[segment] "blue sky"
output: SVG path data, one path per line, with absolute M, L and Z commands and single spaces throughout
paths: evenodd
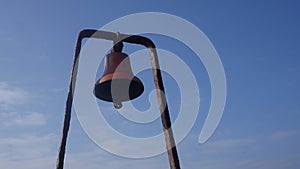
M 227 100 L 222 120 L 213 136 L 204 144 L 198 144 L 198 137 L 208 110 L 210 101 L 210 86 L 208 76 L 202 63 L 183 45 L 176 42 L 171 46 L 164 42 L 169 40 L 159 36 L 149 35 L 159 47 L 176 53 L 188 64 L 196 77 L 201 95 L 201 104 L 199 115 L 193 128 L 186 138 L 177 146 L 182 168 L 227 169 L 231 168 L 286 169 L 296 169 L 300 167 L 300 122 L 300 76 L 300 63 L 299 50 L 300 39 L 299 2 L 295 0 L 281 1 L 195 1 L 191 2 L 157 1 L 146 2 L 136 1 L 125 2 L 97 1 L 74 1 L 70 2 L 58 1 L 2 1 L 0 8 L 0 52 L 0 168 L 54 168 L 59 142 L 75 42 L 78 32 L 85 28 L 97 29 L 109 22 L 123 16 L 139 12 L 161 12 L 173 14 L 185 19 L 194 24 L 205 33 L 217 49 L 225 70 L 227 83 Z M 92 169 L 101 167 L 109 169 L 116 168 L 168 168 L 167 154 L 145 159 L 130 159 L 116 156 L 101 149 L 89 139 L 81 127 L 74 111 L 73 113 L 66 154 L 65 168 L 83 168 Z M 121 120 L 109 104 L 99 103 L 105 109 L 113 111 L 105 114 L 111 125 L 125 133 L 140 136 L 153 134 L 160 132 L 160 122 L 156 121 L 137 129 L 132 125 L 122 126 Z M 176 86 L 173 79 L 164 74 L 167 94 L 173 121 L 178 111 L 178 100 L 176 100 Z M 151 72 L 144 72 L 139 75 L 150 92 L 151 88 Z M 145 101 L 147 97 L 143 95 L 140 102 Z M 142 49 L 129 47 L 128 50 Z

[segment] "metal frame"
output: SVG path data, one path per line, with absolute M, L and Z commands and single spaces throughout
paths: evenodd
M 66 107 L 63 126 L 61 142 L 60 146 L 57 160 L 56 169 L 63 169 L 64 163 L 65 152 L 67 137 L 70 125 L 71 113 L 72 103 L 73 101 L 74 87 L 76 83 L 76 77 L 78 69 L 77 65 L 79 60 L 79 56 L 82 44 L 82 40 L 85 38 L 95 38 L 109 40 L 113 41 L 114 46 L 119 42 L 124 42 L 143 45 L 148 49 L 150 56 L 152 68 L 154 79 L 154 83 L 157 90 L 157 97 L 161 114 L 161 118 L 168 156 L 170 167 L 172 169 L 180 169 L 180 165 L 175 142 L 172 130 L 170 117 L 167 102 L 164 94 L 165 92 L 160 69 L 157 52 L 154 43 L 149 39 L 145 37 L 137 35 L 129 35 L 123 34 L 97 30 L 85 29 L 80 32 L 77 39 L 73 61 L 72 70 L 70 79 L 68 95 L 66 103 Z

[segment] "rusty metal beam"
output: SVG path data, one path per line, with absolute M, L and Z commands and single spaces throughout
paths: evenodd
M 137 35 L 129 35 L 111 32 L 88 29 L 80 31 L 77 39 L 73 61 L 73 63 L 70 80 L 69 87 L 68 95 L 66 103 L 66 107 L 63 126 L 61 142 L 60 146 L 57 160 L 56 169 L 63 169 L 64 163 L 65 151 L 68 133 L 70 125 L 72 103 L 73 101 L 73 97 L 76 81 L 77 69 L 77 65 L 79 60 L 79 56 L 83 38 L 95 38 L 108 40 L 113 41 L 114 46 L 118 43 L 124 42 L 143 45 L 149 50 L 150 57 L 154 79 L 154 83 L 157 90 L 157 97 L 161 114 L 161 118 L 168 156 L 170 167 L 172 169 L 180 169 L 180 165 L 175 142 L 172 129 L 168 106 L 167 104 L 163 82 L 159 64 L 157 52 L 154 43 L 149 39 L 145 37 Z

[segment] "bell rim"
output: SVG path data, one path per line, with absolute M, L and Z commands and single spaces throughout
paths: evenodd
M 102 78 L 98 80 L 94 87 L 93 94 L 94 92 L 95 97 L 101 100 L 109 102 L 123 102 L 132 100 L 140 96 L 144 91 L 144 86 L 140 79 L 134 76 L 134 78 L 132 79 L 121 78 L 117 79 L 112 79 L 101 82 L 100 82 Z M 129 94 L 124 97 L 113 98 L 112 95 L 111 91 L 104 90 L 107 86 L 111 86 L 112 81 L 130 81 L 129 89 L 128 92 Z M 130 92 L 131 90 L 132 92 L 132 93 Z

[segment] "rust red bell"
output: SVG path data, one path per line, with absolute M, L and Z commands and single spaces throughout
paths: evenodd
M 141 81 L 138 77 L 134 76 L 131 67 L 129 58 L 127 54 L 119 52 L 112 52 L 106 56 L 105 55 L 104 62 L 104 71 L 102 76 L 95 84 L 94 89 L 94 93 L 96 97 L 102 100 L 110 102 L 114 102 L 115 107 L 119 109 L 122 105 L 121 102 L 128 101 L 134 99 L 142 94 L 144 90 L 144 87 Z

